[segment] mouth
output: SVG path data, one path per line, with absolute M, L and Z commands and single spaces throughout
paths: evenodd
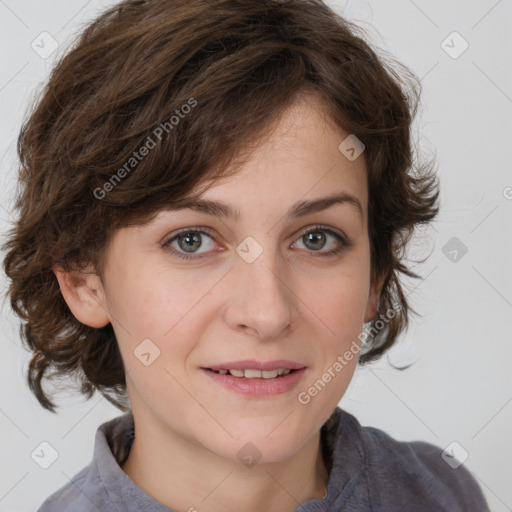
M 230 375 L 234 377 L 240 378 L 253 379 L 269 379 L 280 378 L 290 374 L 298 370 L 293 369 L 287 369 L 283 368 L 272 370 L 263 371 L 256 369 L 226 369 L 214 370 L 209 368 L 205 368 L 205 369 L 213 372 L 220 375 Z
M 275 395 L 287 392 L 296 386 L 306 370 L 306 366 L 293 362 L 283 360 L 264 363 L 255 361 L 241 361 L 221 364 L 208 367 L 202 367 L 201 370 L 216 383 L 232 391 L 243 394 L 261 398 L 265 396 Z

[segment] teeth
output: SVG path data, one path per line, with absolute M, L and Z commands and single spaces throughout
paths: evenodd
M 243 370 L 233 369 L 228 370 L 220 370 L 219 369 L 219 373 L 223 375 L 227 374 L 228 371 L 232 376 L 239 377 L 252 378 L 250 379 L 259 378 L 268 379 L 275 378 L 279 376 L 283 376 L 287 375 L 292 371 L 289 369 L 277 369 L 269 371 L 263 371 L 255 369 L 247 369 Z
M 251 369 L 247 369 L 243 371 L 245 379 L 246 378 L 261 378 L 262 376 L 262 372 L 259 370 Z

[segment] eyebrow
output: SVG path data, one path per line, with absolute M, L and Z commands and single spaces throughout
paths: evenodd
M 291 218 L 298 218 L 327 209 L 338 204 L 346 204 L 351 206 L 357 210 L 362 219 L 364 218 L 363 208 L 358 198 L 346 192 L 341 192 L 324 197 L 311 200 L 300 201 L 294 204 L 284 216 Z M 239 209 L 233 207 L 226 203 L 219 201 L 196 199 L 189 202 L 185 201 L 176 208 L 169 208 L 172 210 L 191 209 L 205 214 L 229 218 L 239 222 L 241 215 Z

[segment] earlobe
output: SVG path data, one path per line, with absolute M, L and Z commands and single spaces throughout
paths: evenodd
M 82 323 L 91 327 L 100 328 L 106 326 L 110 321 L 110 317 L 106 306 L 103 286 L 98 275 L 93 273 L 92 269 L 89 267 L 83 270 L 78 270 L 66 271 L 58 266 L 54 266 L 52 270 L 56 276 L 64 299 L 74 316 Z

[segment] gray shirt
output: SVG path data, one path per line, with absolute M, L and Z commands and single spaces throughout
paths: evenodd
M 470 472 L 462 465 L 454 469 L 441 457 L 442 449 L 426 442 L 399 442 L 381 430 L 371 427 L 362 427 L 354 416 L 337 407 L 321 430 L 322 448 L 329 472 L 328 493 L 324 499 L 311 499 L 296 508 L 294 512 L 323 512 L 327 511 L 362 512 L 490 512 L 478 483 Z M 134 424 L 132 412 L 128 412 L 100 425 L 96 433 L 94 452 L 91 463 L 80 471 L 71 481 L 48 497 L 37 512 L 168 512 L 172 510 L 158 502 L 136 485 L 120 467 L 128 456 L 134 437 Z

